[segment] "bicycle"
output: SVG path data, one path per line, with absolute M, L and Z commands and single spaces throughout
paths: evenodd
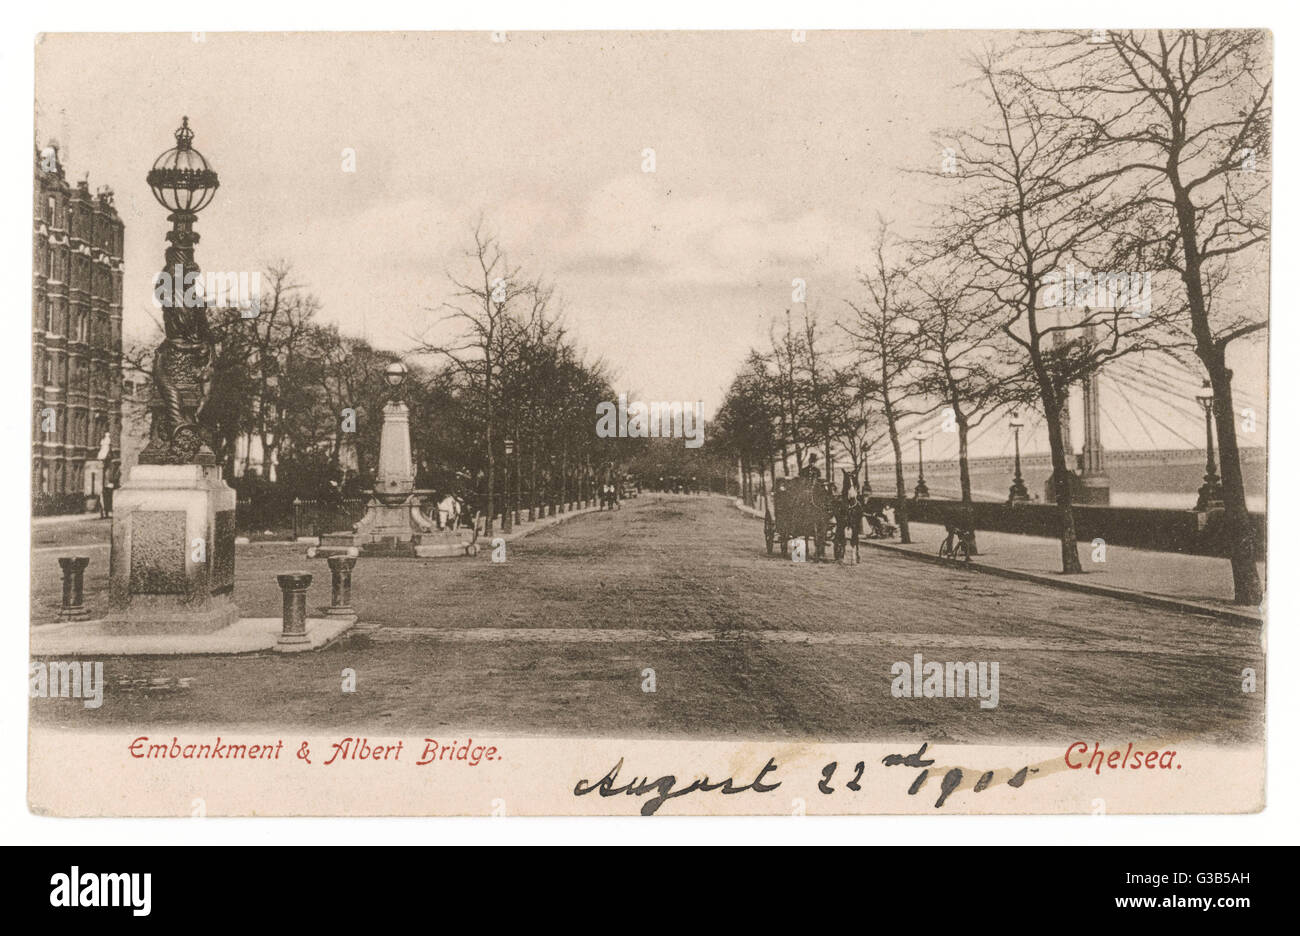
M 974 545 L 975 535 L 972 529 L 946 524 L 947 536 L 939 548 L 939 557 L 957 560 L 963 560 L 969 564 L 975 551 Z

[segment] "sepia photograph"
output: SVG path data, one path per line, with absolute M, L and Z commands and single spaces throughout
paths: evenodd
M 37 816 L 555 816 L 1254 813 L 1264 810 L 1274 35 L 1264 28 L 1067 29 L 45 32 L 36 37 L 31 189 L 30 560 L 27 807 Z

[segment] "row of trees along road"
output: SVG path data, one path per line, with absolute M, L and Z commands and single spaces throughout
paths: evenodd
M 1212 386 L 1235 601 L 1251 606 L 1262 598 L 1240 464 L 1227 348 L 1235 341 L 1256 339 L 1267 327 L 1266 285 L 1271 119 L 1270 40 L 1262 30 L 1030 33 L 1008 50 L 989 49 L 972 62 L 971 84 L 984 104 L 974 124 L 934 134 L 952 157 L 937 170 L 912 169 L 926 178 L 941 202 L 917 237 L 897 238 L 883 219 L 858 274 L 858 295 L 846 297 L 829 330 L 806 305 L 800 322 L 787 311 L 785 331 L 772 331 L 769 349 L 749 354 L 718 413 L 718 435 L 761 487 L 815 450 L 842 452 L 854 478 L 866 482 L 867 454 L 886 443 L 893 453 L 896 509 L 903 541 L 909 541 L 900 424 L 943 413 L 958 432 L 962 500 L 971 501 L 967 446 L 972 429 L 1011 408 L 1034 407 L 1044 419 L 1051 453 L 1063 573 L 1080 573 L 1063 419 L 1071 388 L 1124 356 L 1158 354 L 1201 368 Z M 1097 277 L 1097 301 L 1081 305 L 1062 295 L 1065 270 L 1124 271 Z M 1130 287 L 1149 276 L 1150 290 Z
M 412 410 L 411 430 L 418 485 L 468 494 L 484 509 L 499 511 L 506 468 L 512 493 L 521 493 L 523 507 L 595 495 L 595 484 L 646 448 L 647 439 L 598 439 L 594 432 L 597 402 L 617 399 L 604 362 L 587 360 L 567 334 L 551 287 L 509 265 L 494 237 L 476 229 L 465 263 L 471 274 L 449 274 L 448 302 L 419 314 L 428 327 L 424 336 L 408 336 L 409 375 L 401 391 Z M 343 476 L 346 449 L 355 456 L 357 469 L 351 490 L 359 495 L 373 482 L 385 404 L 390 396 L 382 370 L 405 355 L 379 349 L 320 320 L 320 304 L 284 262 L 267 267 L 255 317 L 236 309 L 209 308 L 208 315 L 215 344 L 210 391 L 200 418 L 226 477 L 247 476 L 248 439 L 259 441 L 262 465 L 275 465 L 280 500 L 318 496 Z M 125 358 L 128 369 L 150 378 L 153 341 L 132 345 Z M 126 418 L 146 420 L 147 401 L 140 401 Z M 515 442 L 507 467 L 506 440 Z

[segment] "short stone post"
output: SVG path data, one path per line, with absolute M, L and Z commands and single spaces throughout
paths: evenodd
M 356 563 L 356 558 L 347 556 L 334 556 L 327 559 L 332 576 L 331 591 L 331 604 L 326 615 L 333 617 L 350 617 L 354 616 L 351 598 L 352 571 Z
M 76 557 L 62 557 L 57 559 L 62 571 L 62 595 L 61 608 L 58 619 L 62 621 L 85 621 L 90 616 L 84 606 L 84 573 L 90 557 L 78 556 Z
M 313 578 L 310 573 L 300 572 L 293 572 L 277 575 L 277 580 L 283 595 L 283 617 L 282 632 L 278 642 L 282 645 L 309 643 L 309 638 L 306 632 L 306 594 Z

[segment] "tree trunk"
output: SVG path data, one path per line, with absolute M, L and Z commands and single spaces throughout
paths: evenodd
M 1044 398 L 1053 400 L 1045 408 L 1053 470 L 1053 478 L 1060 528 L 1060 542 L 1063 574 L 1081 574 L 1082 570 L 1078 554 L 1077 537 L 1072 508 L 1072 492 L 1070 487 L 1068 466 L 1061 423 L 1061 407 L 1067 405 L 1068 397 L 1056 404 L 1052 391 L 1044 391 Z
M 895 478 L 896 482 L 895 503 L 895 522 L 898 527 L 901 545 L 911 543 L 907 511 L 903 456 L 896 423 L 891 411 L 887 409 L 886 414 L 890 439 L 895 458 Z
M 968 442 L 969 428 L 964 418 L 959 418 L 957 422 L 959 441 L 959 472 L 961 495 L 961 499 L 964 504 L 970 504 L 972 500 L 972 494 L 968 455 Z
M 486 418 L 485 434 L 487 475 L 486 484 L 485 535 L 490 537 L 493 531 L 495 464 L 493 444 L 493 415 L 491 379 L 491 362 L 489 357 L 485 379 L 485 402 Z
M 530 472 L 528 494 L 529 502 L 527 516 L 528 521 L 532 523 L 536 518 L 537 484 L 537 450 L 536 439 L 530 449 Z
M 969 425 L 965 414 L 954 401 L 953 406 L 959 439 L 959 471 L 962 507 L 962 523 L 971 533 L 971 552 L 975 555 L 979 555 L 975 529 L 968 455 L 968 445 Z
M 1214 367 L 1208 367 L 1214 395 L 1214 414 L 1220 454 L 1220 470 L 1224 507 L 1224 531 L 1229 540 L 1231 565 L 1234 584 L 1234 604 L 1254 607 L 1262 602 L 1262 585 L 1258 574 L 1256 543 L 1246 501 L 1237 439 L 1230 373 L 1219 358 Z
M 1197 238 L 1195 209 L 1187 192 L 1176 177 L 1171 179 L 1186 266 L 1184 276 L 1193 333 L 1197 339 L 1196 353 L 1206 368 L 1214 395 L 1214 410 L 1220 453 L 1220 472 L 1225 512 L 1225 534 L 1229 539 L 1230 558 L 1234 584 L 1234 603 L 1246 606 L 1261 604 L 1263 592 L 1256 565 L 1256 551 L 1252 527 L 1247 509 L 1237 441 L 1230 373 L 1225 364 L 1225 349 L 1214 341 L 1208 318 L 1201 275 L 1201 256 Z

